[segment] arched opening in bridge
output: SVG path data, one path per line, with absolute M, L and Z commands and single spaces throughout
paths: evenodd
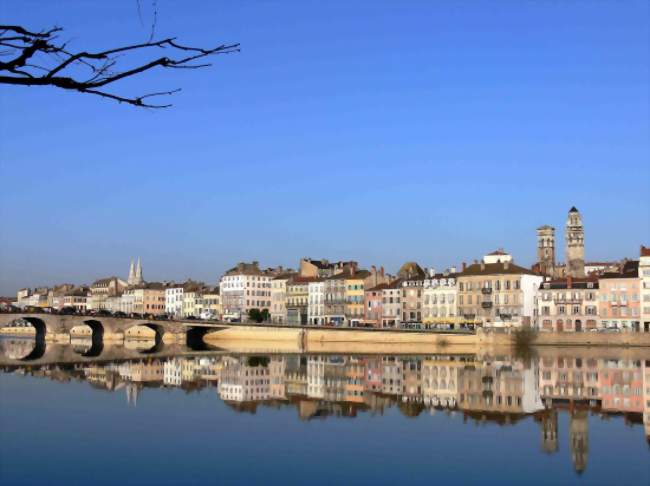
M 209 332 L 215 331 L 214 329 L 209 327 L 199 326 L 194 326 L 188 328 L 186 335 L 186 344 L 189 349 L 196 351 L 202 351 L 216 348 L 206 343 L 203 338 Z
M 144 353 L 152 353 L 159 352 L 163 347 L 163 342 L 164 328 L 162 325 L 154 323 L 147 322 L 145 323 L 141 323 L 126 330 L 125 335 L 125 340 L 131 340 L 147 342 L 151 341 L 151 346 L 140 350 Z
M 32 351 L 21 359 L 21 361 L 29 361 L 41 358 L 45 353 L 46 346 L 45 339 L 47 329 L 45 323 L 42 319 L 34 317 L 24 317 L 23 320 L 28 322 L 35 329 L 34 342 L 34 347 Z
M 71 344 L 75 347 L 75 351 L 86 357 L 96 357 L 100 355 L 103 350 L 104 325 L 99 321 L 95 320 L 86 320 L 83 324 L 72 328 L 70 332 L 71 340 Z

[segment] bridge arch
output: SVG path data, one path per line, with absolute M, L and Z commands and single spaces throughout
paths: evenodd
M 100 321 L 93 319 L 85 320 L 79 325 L 73 327 L 70 331 L 71 343 L 77 339 L 90 338 L 90 347 L 78 353 L 85 357 L 96 357 L 100 355 L 103 350 L 104 326 Z
M 141 322 L 125 330 L 124 337 L 126 339 L 153 339 L 155 344 L 149 349 L 141 351 L 144 353 L 150 353 L 159 352 L 163 347 L 163 338 L 165 331 L 163 324 L 148 322 Z
M 186 334 L 186 346 L 195 351 L 202 351 L 214 348 L 206 343 L 203 338 L 209 332 L 211 332 L 215 330 L 209 327 L 201 326 L 192 326 L 187 329 Z
M 30 324 L 35 328 L 35 335 L 38 342 L 39 338 L 44 340 L 47 332 L 47 326 L 44 320 L 37 317 L 29 316 L 22 316 L 22 320 L 26 321 Z

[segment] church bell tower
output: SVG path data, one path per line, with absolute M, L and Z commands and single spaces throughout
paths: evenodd
M 584 242 L 584 229 L 580 213 L 574 206 L 569 211 L 566 224 L 565 237 L 565 241 L 566 247 L 565 251 L 566 267 L 566 272 L 568 276 L 579 278 L 585 277 Z

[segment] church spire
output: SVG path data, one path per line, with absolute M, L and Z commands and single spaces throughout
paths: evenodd
M 135 271 L 134 279 L 136 283 L 137 284 L 141 284 L 144 282 L 142 274 L 142 268 L 141 261 L 140 257 L 138 257 L 137 264 Z
M 129 285 L 133 285 L 135 281 L 135 267 L 133 259 L 132 259 L 130 263 L 129 275 L 128 276 L 127 282 Z

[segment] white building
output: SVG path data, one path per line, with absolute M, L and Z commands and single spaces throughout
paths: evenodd
M 325 324 L 325 282 L 322 280 L 308 283 L 308 324 L 321 325 Z
M 423 322 L 430 325 L 443 324 L 453 324 L 456 322 L 457 310 L 457 298 L 458 290 L 456 278 L 455 267 L 442 273 L 436 273 L 434 269 L 429 269 L 427 276 L 424 281 L 423 286 Z
M 182 383 L 182 358 L 173 358 L 164 362 L 163 367 L 163 384 L 171 386 L 180 386 Z
M 254 309 L 271 309 L 271 279 L 277 275 L 273 270 L 260 270 L 258 261 L 250 263 L 240 263 L 225 273 L 220 282 L 223 316 L 224 320 L 245 320 L 249 310 Z
M 640 316 L 640 330 L 646 332 L 650 332 L 650 248 L 642 246 L 640 251 L 639 268 L 638 273 L 640 280 L 640 303 L 641 307 Z
M 174 286 L 165 290 L 165 313 L 176 318 L 181 318 L 183 309 L 183 298 L 184 290 L 183 286 Z

